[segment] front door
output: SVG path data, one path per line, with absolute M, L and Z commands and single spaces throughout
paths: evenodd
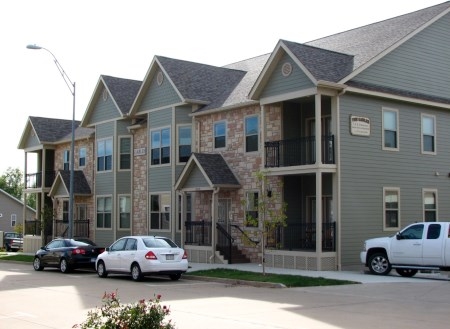
M 228 229 L 229 220 L 231 207 L 231 199 L 219 199 L 218 202 L 218 207 L 217 222 L 224 226 L 224 227 Z

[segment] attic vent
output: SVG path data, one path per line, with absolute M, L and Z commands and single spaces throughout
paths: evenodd
M 286 77 L 290 75 L 292 72 L 292 67 L 291 63 L 287 62 L 283 64 L 281 69 L 282 73 L 282 75 Z
M 103 92 L 102 96 L 104 101 L 106 101 L 108 98 L 108 93 L 106 89 L 104 89 Z
M 164 77 L 163 73 L 160 70 L 157 75 L 157 82 L 159 86 L 163 83 Z

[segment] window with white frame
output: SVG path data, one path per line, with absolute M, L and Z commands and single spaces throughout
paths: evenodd
M 246 205 L 245 214 L 245 226 L 248 227 L 258 227 L 258 220 L 259 200 L 258 198 L 259 196 L 257 191 L 247 191 L 246 194 L 246 202 L 245 207 Z
M 11 227 L 15 227 L 17 223 L 17 215 L 15 214 L 11 214 Z
M 185 217 L 185 221 L 189 223 L 192 219 L 192 195 L 189 193 L 186 194 L 185 203 L 185 212 L 186 210 Z M 179 195 L 178 202 L 178 217 L 177 230 L 180 232 L 183 224 L 182 219 L 182 195 Z
M 395 229 L 400 229 L 400 188 L 383 188 L 384 200 L 384 230 Z
M 119 196 L 119 201 L 118 199 L 119 207 L 119 229 L 130 229 L 131 227 L 131 197 L 129 196 Z
M 245 148 L 246 152 L 251 152 L 258 151 L 259 141 L 259 120 L 258 116 L 251 116 L 245 118 Z
M 170 163 L 170 145 L 171 141 L 170 134 L 170 128 L 165 128 L 163 129 L 155 130 L 151 131 L 151 165 L 155 165 L 166 164 Z
M 399 150 L 399 137 L 398 114 L 398 110 L 384 108 L 382 112 L 383 112 L 383 133 L 382 137 L 383 141 L 383 149 L 388 150 Z
M 436 134 L 436 120 L 435 116 L 430 115 L 422 114 L 421 119 L 422 117 L 421 131 L 422 129 L 422 153 L 435 154 L 436 152 L 435 138 Z
M 111 138 L 107 139 L 105 139 L 97 141 L 97 170 L 98 172 L 107 171 L 111 171 L 113 163 L 112 162 L 113 146 L 113 142 Z
M 162 194 L 154 194 L 150 195 L 150 220 L 149 218 L 150 226 L 150 230 L 170 230 L 170 208 L 171 200 L 169 192 Z
M 191 154 L 192 134 L 192 129 L 191 125 L 187 125 L 185 126 L 179 126 L 178 129 L 178 160 L 180 163 L 185 162 L 187 162 Z
M 131 169 L 131 137 L 121 137 L 119 140 L 119 170 L 127 170 Z
M 86 165 L 86 159 L 87 151 L 85 147 L 81 147 L 79 150 L 79 167 L 85 167 Z
M 219 122 L 215 122 L 214 125 L 214 149 L 223 148 L 226 146 L 226 123 L 225 121 L 221 121 Z
M 437 221 L 437 191 L 435 190 L 428 190 L 424 189 L 423 192 L 423 201 L 424 221 L 427 222 L 433 222 Z
M 112 198 L 110 197 L 98 197 L 97 200 L 96 226 L 96 227 L 101 229 L 108 228 L 112 228 Z
M 69 170 L 70 168 L 70 150 L 64 150 L 63 159 L 63 170 Z

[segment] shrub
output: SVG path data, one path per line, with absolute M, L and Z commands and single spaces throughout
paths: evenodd
M 73 328 L 90 329 L 167 329 L 175 329 L 170 320 L 164 321 L 165 317 L 169 315 L 170 311 L 169 308 L 160 304 L 161 295 L 155 295 L 155 298 L 147 300 L 143 299 L 133 304 L 120 304 L 117 292 L 109 293 L 105 293 L 102 299 L 103 305 L 101 308 L 97 308 L 88 312 L 87 318 L 83 323 L 74 325 Z

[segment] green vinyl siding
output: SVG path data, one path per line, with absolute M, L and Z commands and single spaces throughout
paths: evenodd
M 172 188 L 172 181 L 171 177 L 172 167 L 170 166 L 156 166 L 151 168 L 149 171 L 148 178 L 148 182 L 150 190 L 150 193 L 157 192 L 166 191 L 170 191 Z
M 180 106 L 182 107 L 177 107 L 175 111 L 175 123 L 178 124 L 187 124 L 192 123 L 192 118 L 188 115 L 192 113 L 192 111 L 191 106 Z
M 153 112 L 150 112 L 148 116 L 149 118 L 149 129 L 158 128 L 158 127 L 167 126 L 171 125 L 172 121 L 172 109 L 170 108 L 167 108 Z
M 209 185 L 203 174 L 199 169 L 198 167 L 195 167 L 192 171 L 188 178 L 183 187 L 185 188 L 204 187 L 209 187 Z
M 305 89 L 314 87 L 313 83 L 310 79 L 293 61 L 289 56 L 285 54 L 278 63 L 273 72 L 261 95 L 261 98 L 279 95 L 291 92 L 299 91 Z M 283 76 L 282 71 L 282 65 L 287 62 L 291 63 L 292 67 L 292 72 L 288 77 Z
M 108 98 L 107 96 L 106 101 L 102 96 L 98 97 L 97 101 L 94 107 L 96 109 L 92 113 L 88 123 L 90 125 L 103 122 L 108 121 L 114 120 L 120 117 L 120 113 L 112 99 L 108 93 Z M 103 90 L 99 92 L 103 96 Z
M 400 223 L 401 227 L 413 222 L 422 220 L 422 188 L 438 189 L 438 216 L 446 220 L 450 217 L 450 203 L 446 202 L 450 197 L 448 186 L 448 180 L 450 157 L 450 130 L 446 127 L 450 126 L 450 118 L 446 112 L 426 107 L 374 98 L 367 98 L 347 94 L 340 99 L 340 128 L 341 222 L 342 264 L 358 264 L 363 241 L 368 238 L 392 235 L 391 231 L 383 231 L 383 187 L 394 187 L 400 189 Z M 399 151 L 382 151 L 382 107 L 397 109 L 399 114 Z M 437 155 L 421 155 L 421 112 L 436 116 L 437 143 Z M 371 132 L 369 137 L 353 136 L 350 133 L 349 119 L 351 114 L 370 118 Z M 440 173 L 437 177 L 436 172 Z
M 450 14 L 448 14 L 438 21 L 416 35 L 352 79 L 352 80 L 377 85 L 446 98 L 450 98 L 448 87 L 450 83 L 450 34 L 447 27 L 450 26 Z
M 176 91 L 170 83 L 168 78 L 164 77 L 162 84 L 158 86 L 157 79 L 157 73 L 154 77 L 150 84 L 150 85 L 144 97 L 137 113 L 142 113 L 152 109 L 155 109 L 181 102 L 181 100 Z

